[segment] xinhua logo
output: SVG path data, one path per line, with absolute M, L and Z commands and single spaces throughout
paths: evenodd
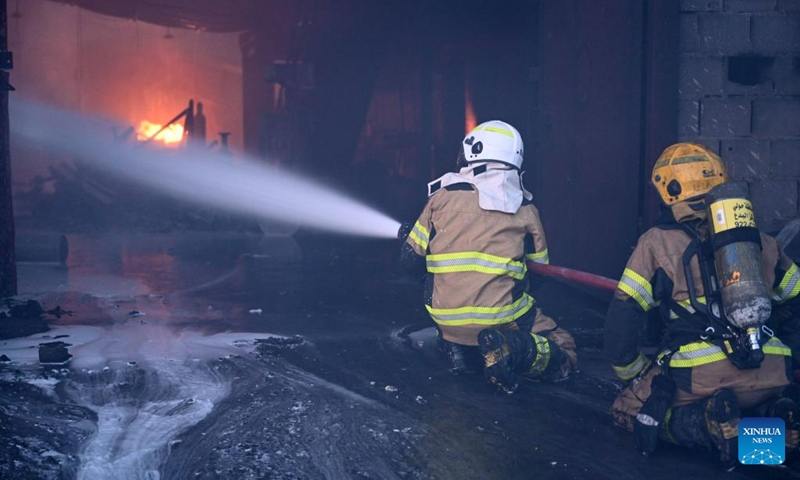
M 783 464 L 785 457 L 785 424 L 782 418 L 742 418 L 739 423 L 738 456 L 740 463 L 750 465 L 774 465 Z

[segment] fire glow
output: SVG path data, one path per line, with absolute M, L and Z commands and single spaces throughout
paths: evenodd
M 184 129 L 182 125 L 177 123 L 173 123 L 156 136 L 153 140 L 171 146 L 176 146 L 182 142 L 184 137 Z M 153 123 L 145 120 L 140 122 L 137 132 L 137 140 L 142 141 L 147 141 L 162 128 L 162 125 Z

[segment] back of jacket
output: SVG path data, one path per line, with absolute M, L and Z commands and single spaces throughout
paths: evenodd
M 646 359 L 640 349 L 639 339 L 644 320 L 644 314 L 659 305 L 667 326 L 679 319 L 679 313 L 665 307 L 672 301 L 694 314 L 689 298 L 688 284 L 683 264 L 683 255 L 691 241 L 689 235 L 674 224 L 652 228 L 642 235 L 625 268 L 607 315 L 605 331 L 605 351 L 617 374 L 622 380 L 628 380 L 636 376 L 645 367 Z M 761 233 L 763 274 L 765 281 L 772 289 L 774 309 L 797 297 L 800 292 L 800 274 L 797 267 L 780 248 L 775 239 Z M 695 292 L 700 301 L 704 301 L 703 284 L 696 256 L 691 259 L 691 271 L 695 287 Z M 773 322 L 785 323 L 774 317 Z M 698 325 L 701 331 L 707 325 Z M 792 336 L 790 332 L 780 332 Z
M 535 302 L 527 292 L 527 276 L 526 259 L 541 263 L 549 263 L 545 237 L 536 207 L 530 202 L 525 201 L 516 214 L 480 209 L 478 201 L 478 193 L 471 184 L 461 183 L 445 187 L 432 195 L 406 241 L 418 255 L 425 256 L 427 271 L 433 275 L 432 292 L 427 310 L 439 327 L 445 340 L 465 345 L 477 345 L 477 333 L 484 328 L 511 323 L 528 313 Z

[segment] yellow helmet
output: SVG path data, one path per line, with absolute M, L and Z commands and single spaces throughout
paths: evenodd
M 670 205 L 704 195 L 714 187 L 727 181 L 727 173 L 721 158 L 708 148 L 698 144 L 690 143 L 678 143 L 667 148 L 660 156 L 654 167 L 651 180 L 666 205 Z

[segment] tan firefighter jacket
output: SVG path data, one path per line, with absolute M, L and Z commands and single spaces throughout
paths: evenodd
M 639 375 L 649 362 L 641 350 L 639 340 L 645 321 L 645 313 L 657 308 L 668 329 L 673 322 L 684 321 L 678 313 L 667 307 L 670 299 L 691 313 L 695 313 L 690 303 L 686 277 L 683 265 L 683 255 L 691 240 L 688 234 L 681 229 L 675 220 L 676 215 L 683 221 L 702 222 L 702 215 L 682 217 L 673 206 L 674 216 L 668 211 L 661 223 L 641 236 L 625 268 L 607 315 L 605 330 L 605 352 L 619 378 L 627 381 Z M 800 342 L 800 326 L 796 315 L 782 311 L 780 307 L 795 304 L 800 290 L 800 273 L 797 266 L 780 248 L 775 239 L 762 233 L 761 238 L 765 281 L 773 287 L 773 315 L 768 324 L 778 334 L 761 345 L 766 356 L 791 357 L 792 352 L 784 341 L 796 348 Z M 786 371 L 775 373 L 777 379 L 758 378 L 758 372 L 765 364 L 774 364 L 770 359 L 757 370 L 736 370 L 719 347 L 696 336 L 683 344 L 669 356 L 668 365 L 674 369 L 695 369 L 701 366 L 707 372 L 724 370 L 738 377 L 737 382 L 748 382 L 740 379 L 752 375 L 752 382 L 786 382 Z M 702 303 L 704 291 L 696 255 L 691 262 L 696 294 Z M 683 390 L 692 391 L 692 385 L 679 385 Z M 696 374 L 694 390 L 700 390 L 696 384 L 699 378 Z M 692 317 L 692 322 L 700 322 L 696 317 Z M 716 388 L 721 388 L 717 379 Z
M 464 345 L 477 345 L 477 336 L 481 329 L 509 324 L 528 314 L 533 314 L 534 299 L 527 292 L 528 278 L 525 260 L 549 264 L 547 245 L 537 209 L 530 201 L 524 200 L 516 214 L 480 209 L 477 188 L 469 183 L 455 183 L 442 188 L 431 196 L 406 241 L 416 254 L 425 258 L 427 272 L 432 276 L 432 289 L 426 307 L 431 317 L 437 324 L 445 340 Z

